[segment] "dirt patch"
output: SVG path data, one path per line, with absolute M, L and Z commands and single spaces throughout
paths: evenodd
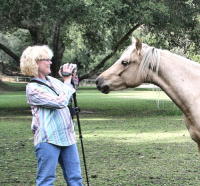
M 95 112 L 96 111 L 88 110 L 81 110 L 81 112 L 79 113 L 84 114 L 94 114 Z

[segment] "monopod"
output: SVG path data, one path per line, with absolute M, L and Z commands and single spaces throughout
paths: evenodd
M 81 144 L 82 153 L 84 165 L 86 178 L 87 186 L 89 186 L 89 179 L 88 174 L 86 161 L 84 147 L 83 142 L 83 138 L 81 128 L 79 116 L 79 112 L 80 110 L 78 106 L 76 96 L 76 91 L 73 95 L 73 99 L 75 112 L 77 120 L 79 135 L 79 137 Z

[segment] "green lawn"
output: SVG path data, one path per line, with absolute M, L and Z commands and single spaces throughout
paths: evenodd
M 81 112 L 80 116 L 84 143 L 91 185 L 94 186 L 123 186 L 178 185 L 182 186 L 189 185 L 198 186 L 200 177 L 199 164 L 200 160 L 198 151 L 196 145 L 190 138 L 183 121 L 182 115 L 178 108 L 172 103 L 164 93 L 141 90 L 130 90 L 115 92 L 105 95 L 93 89 L 82 89 L 77 92 L 77 97 Z M 31 117 L 29 108 L 26 104 L 24 92 L 19 91 L 17 92 L 5 92 L 0 95 L 0 129 L 1 133 L 0 138 L 0 185 L 11 186 L 23 186 L 34 185 L 36 166 L 32 141 L 32 134 L 30 130 L 31 121 Z M 58 168 L 56 186 L 60 186 L 65 185 L 59 165 Z M 78 142 L 80 154 L 82 161 L 82 157 L 79 139 Z M 159 97 L 159 106 L 157 103 Z M 83 168 L 83 177 L 85 175 Z

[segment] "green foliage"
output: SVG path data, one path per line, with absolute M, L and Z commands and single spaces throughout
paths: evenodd
M 65 20 L 69 23 L 72 19 L 78 21 L 81 19 L 77 19 L 84 8 L 84 4 L 83 1 L 77 0 L 59 0 L 61 1 L 52 0 L 51 3 L 47 0 L 39 1 L 41 0 L 26 1 L 28 0 L 17 0 L 19 1 L 9 0 L 10 1 L 1 0 L 1 7 L 0 11 L 1 13 L 1 17 L 0 19 L 3 24 L 1 24 L 1 30 L 4 29 L 24 27 L 29 30 L 29 27 L 34 27 L 40 29 L 44 29 L 46 26 L 46 34 L 51 30 L 50 26 L 56 21 L 54 20 L 60 19 L 64 16 L 68 18 Z M 7 25 L 7 27 L 4 26 Z
M 159 34 L 159 37 L 156 33 L 152 33 L 147 30 L 147 28 L 143 28 L 142 30 L 139 30 L 134 33 L 134 36 L 141 39 L 143 43 L 148 43 L 149 45 L 157 47 L 157 48 L 166 49 L 170 50 L 170 51 L 179 55 L 184 56 L 194 61 L 199 62 L 200 62 L 199 53 L 198 47 L 196 43 L 195 42 L 191 42 L 191 40 L 189 40 L 187 35 L 184 36 L 186 37 L 178 38 L 181 40 L 177 40 L 172 38 L 169 40 L 166 39 L 164 34 Z M 173 42 L 170 42 L 171 41 Z
M 65 56 L 70 56 L 70 61 L 74 61 L 80 64 L 80 68 L 85 70 L 80 72 L 85 72 L 93 67 L 101 61 L 101 59 L 112 51 L 118 41 L 133 25 L 138 24 L 145 25 L 133 34 L 141 33 L 139 34 L 145 42 L 153 45 L 159 48 L 165 48 L 171 50 L 175 47 L 183 48 L 181 55 L 186 55 L 191 58 L 191 55 L 188 55 L 188 47 L 190 51 L 194 57 L 198 52 L 199 42 L 194 42 L 198 40 L 199 37 L 196 33 L 196 37 L 192 37 L 195 28 L 195 32 L 199 33 L 199 28 L 195 25 L 199 24 L 197 17 L 198 14 L 192 13 L 199 9 L 197 8 L 195 2 L 183 1 L 154 1 L 156 0 L 148 1 L 140 1 L 117 0 L 113 1 L 87 1 L 88 13 L 89 17 L 85 16 L 91 24 L 75 25 L 78 31 L 78 36 L 76 30 L 72 36 L 69 33 L 69 37 L 72 37 L 71 41 L 65 52 Z M 122 48 L 130 43 L 124 42 Z M 115 55 L 110 61 L 115 61 Z M 191 49 L 190 45 L 196 45 Z
M 80 70 L 80 74 L 84 74 L 101 62 L 103 58 L 111 53 L 117 46 L 120 39 L 136 25 L 141 25 L 141 31 L 149 43 L 153 42 L 159 47 L 167 46 L 169 48 L 177 47 L 184 48 L 184 55 L 189 48 L 192 49 L 193 56 L 197 55 L 199 48 L 199 34 L 200 30 L 199 7 L 199 0 L 158 0 L 137 0 L 133 1 L 129 0 L 109 0 L 105 1 L 95 0 L 62 0 L 58 1 L 54 0 L 50 2 L 46 0 L 41 1 L 37 0 L 30 1 L 22 0 L 17 1 L 11 0 L 8 1 L 0 0 L 1 5 L 0 10 L 0 32 L 10 31 L 20 28 L 27 29 L 30 34 L 29 38 L 31 38 L 33 44 L 48 44 L 54 51 L 56 58 L 55 64 L 60 65 L 61 62 L 69 61 L 77 63 Z M 125 38 L 119 47 L 119 51 L 128 44 Z M 22 49 L 24 47 L 18 47 Z

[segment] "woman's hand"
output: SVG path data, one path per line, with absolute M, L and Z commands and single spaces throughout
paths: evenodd
M 74 69 L 74 64 L 72 64 L 66 63 L 66 65 L 65 63 L 59 71 L 59 74 L 63 79 L 65 83 L 71 83 L 72 75 L 74 75 L 74 71 L 73 73 Z M 61 75 L 64 74 L 65 74 L 65 76 Z

